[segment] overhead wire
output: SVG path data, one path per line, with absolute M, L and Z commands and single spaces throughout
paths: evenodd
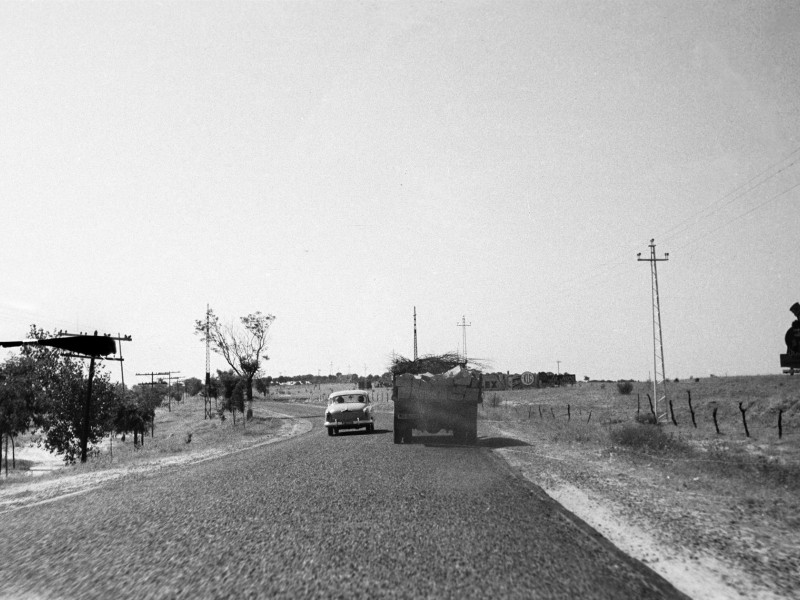
M 696 237 L 684 244 L 675 247 L 675 249 L 684 249 L 705 241 L 719 231 L 727 228 L 733 223 L 747 216 L 769 204 L 792 191 L 800 186 L 799 182 L 770 197 L 757 205 L 742 213 L 736 215 L 713 229 L 705 232 L 705 238 Z
M 794 166 L 800 163 L 800 157 L 784 165 L 788 161 L 800 152 L 800 147 L 797 147 L 782 158 L 710 204 L 686 218 L 657 236 L 660 241 L 676 239 L 683 232 L 690 232 L 692 228 L 706 223 L 708 218 L 742 200 L 751 199 L 750 193 L 771 181 Z M 581 291 L 593 289 L 604 283 L 608 276 L 619 271 L 619 267 L 630 264 L 633 252 L 624 252 L 591 268 L 588 273 L 571 278 L 553 290 L 557 294 L 566 293 L 576 288 L 578 283 L 586 284 L 587 281 L 598 280 L 594 285 L 580 285 Z M 695 236 L 688 243 L 675 246 L 673 250 L 682 249 L 705 241 L 714 234 L 780 198 L 800 186 L 799 183 L 789 187 L 741 213 L 737 214 L 720 225 L 704 233 L 703 237 Z M 625 271 L 632 271 L 634 266 L 630 266 Z
M 724 195 L 701 210 L 690 216 L 659 235 L 659 239 L 667 241 L 674 238 L 682 232 L 687 230 L 701 219 L 705 219 L 730 206 L 750 193 L 800 162 L 800 157 L 765 177 L 765 175 L 800 152 L 800 146 L 778 161 L 774 163 L 733 190 Z

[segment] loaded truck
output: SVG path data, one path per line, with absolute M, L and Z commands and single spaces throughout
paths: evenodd
M 410 443 L 413 438 L 413 430 L 429 433 L 437 433 L 441 431 L 451 431 L 456 442 L 474 444 L 477 439 L 477 407 L 482 401 L 482 375 L 480 371 L 468 369 L 464 365 L 459 365 L 441 374 L 404 372 L 393 374 L 393 384 L 392 399 L 394 403 L 394 444 Z

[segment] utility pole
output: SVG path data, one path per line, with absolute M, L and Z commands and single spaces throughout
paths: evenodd
M 650 258 L 641 258 L 641 253 L 637 253 L 637 261 L 650 262 L 651 270 L 652 321 L 653 335 L 653 363 L 654 367 L 653 390 L 654 411 L 658 422 L 661 418 L 659 410 L 659 401 L 663 400 L 664 412 L 666 417 L 667 393 L 667 383 L 665 371 L 662 332 L 660 308 L 660 301 L 657 272 L 657 262 L 667 261 L 670 253 L 665 253 L 664 258 L 657 258 L 654 239 L 650 239 Z M 662 394 L 660 398 L 658 391 L 660 385 Z
M 181 378 L 176 375 L 180 373 L 171 371 L 167 373 L 168 377 L 167 376 L 168 382 L 168 409 L 171 413 L 171 384 L 172 380 L 177 380 Z
M 466 323 L 464 314 L 462 316 L 462 322 L 457 324 L 457 326 L 462 327 L 463 345 L 463 353 L 464 363 L 466 363 L 468 359 L 466 337 L 466 327 L 471 326 L 471 323 Z
M 122 362 L 121 350 L 119 358 L 108 356 L 117 353 L 117 346 L 116 341 L 132 341 L 130 336 L 117 336 L 105 335 L 99 336 L 96 330 L 93 335 L 81 333 L 76 334 L 59 331 L 57 338 L 0 342 L 0 347 L 11 347 L 26 346 L 35 344 L 57 348 L 66 352 L 63 356 L 90 360 L 87 385 L 87 394 L 84 409 L 79 440 L 81 453 L 80 461 L 84 464 L 87 460 L 87 454 L 88 440 L 91 427 L 92 405 L 92 391 L 96 360 L 116 360 Z
M 162 385 L 164 384 L 163 380 L 155 381 L 154 377 L 162 375 L 169 375 L 171 372 L 151 372 L 147 373 L 135 373 L 136 376 L 151 376 L 151 382 L 145 382 L 138 385 L 148 385 L 153 386 L 158 385 Z
M 414 332 L 413 345 L 413 360 L 416 361 L 418 357 L 417 336 L 417 321 L 416 308 L 414 305 L 413 320 L 414 327 L 413 334 Z
M 120 349 L 120 358 L 115 358 L 109 357 L 110 352 L 106 352 L 105 349 L 86 350 L 79 348 L 74 349 L 70 348 L 68 350 L 77 353 L 65 355 L 84 359 L 89 357 L 90 361 L 87 386 L 87 396 L 84 408 L 84 412 L 80 440 L 81 457 L 80 459 L 82 463 L 87 462 L 87 455 L 88 441 L 91 425 L 91 407 L 93 382 L 95 371 L 95 364 L 96 360 L 114 360 L 123 361 Z M 101 336 L 105 338 L 119 341 L 121 346 L 121 341 L 132 341 L 130 336 L 120 336 L 119 333 L 117 337 L 113 337 L 109 335 Z M 69 337 L 86 337 L 79 334 L 62 333 L 61 335 Z M 98 339 L 98 332 L 95 330 L 93 338 Z
M 204 400 L 204 420 L 212 418 L 210 397 L 209 393 L 210 383 L 210 341 L 209 337 L 210 329 L 210 305 L 207 304 L 206 322 L 205 327 L 206 351 L 206 370 L 205 377 Z

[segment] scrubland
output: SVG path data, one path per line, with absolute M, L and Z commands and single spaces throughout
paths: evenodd
M 653 395 L 651 384 L 634 382 L 629 394 L 621 394 L 616 382 L 589 382 L 561 388 L 487 392 L 479 416 L 487 444 L 494 445 L 509 461 L 555 496 L 581 492 L 609 510 L 612 515 L 653 535 L 661 550 L 643 558 L 655 563 L 672 554 L 705 564 L 715 564 L 734 589 L 742 590 L 742 597 L 790 598 L 800 583 L 800 377 L 758 376 L 750 377 L 714 377 L 668 384 L 676 425 L 668 408 L 659 425 L 651 424 L 648 394 Z M 745 411 L 749 438 L 745 431 L 740 404 Z M 779 439 L 778 416 L 782 410 L 782 435 Z M 690 394 L 697 427 L 691 422 Z M 712 419 L 715 408 L 719 434 Z

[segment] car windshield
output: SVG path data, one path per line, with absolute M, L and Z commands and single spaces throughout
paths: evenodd
M 335 397 L 331 402 L 340 404 L 345 403 L 356 403 L 354 402 L 363 403 L 368 403 L 368 397 L 364 395 L 358 394 L 354 394 L 352 395 L 343 395 Z

